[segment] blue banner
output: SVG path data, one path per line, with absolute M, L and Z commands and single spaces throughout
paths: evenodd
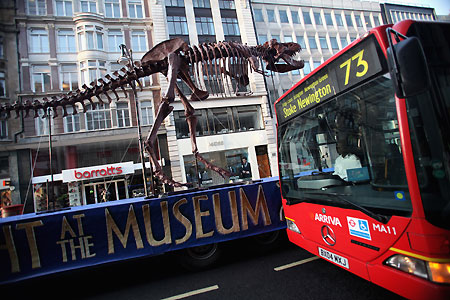
M 30 214 L 0 219 L 0 283 L 7 283 L 52 273 L 132 258 L 161 254 L 168 251 L 230 240 L 286 228 L 281 212 L 281 201 L 278 178 L 269 178 L 261 182 L 206 190 L 153 199 L 136 198 L 80 207 L 73 207 L 69 210 L 43 214 Z

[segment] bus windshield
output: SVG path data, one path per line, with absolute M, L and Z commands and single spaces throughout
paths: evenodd
M 344 207 L 348 207 L 352 203 L 367 211 L 387 216 L 396 215 L 409 216 L 412 210 L 401 149 L 393 87 L 388 74 L 383 74 L 361 86 L 323 103 L 294 118 L 279 128 L 279 162 L 282 194 L 289 204 L 308 202 Z

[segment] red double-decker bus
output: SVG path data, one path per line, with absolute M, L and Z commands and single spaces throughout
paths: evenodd
M 283 204 L 288 226 L 288 235 L 291 242 L 365 279 L 410 299 L 450 299 L 450 39 L 450 23 L 419 22 L 408 20 L 394 25 L 374 28 L 328 60 L 295 85 L 276 102 L 280 182 Z

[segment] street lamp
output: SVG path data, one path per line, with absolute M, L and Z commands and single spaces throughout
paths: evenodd
M 145 196 L 148 197 L 147 180 L 145 162 L 142 139 L 140 118 L 139 111 L 139 104 L 136 87 L 134 83 L 130 83 L 131 88 L 132 88 L 135 100 L 136 110 L 135 108 L 137 124 L 138 131 L 139 149 L 142 166 L 143 181 L 144 185 Z M 117 61 L 120 65 L 127 66 L 130 72 L 135 72 L 134 67 L 134 63 L 132 55 L 132 50 L 127 48 L 126 44 L 122 44 L 118 46 L 121 50 L 121 57 Z M 152 177 L 152 166 L 150 162 L 150 174 L 151 178 L 150 183 L 150 189 L 152 194 L 154 194 L 153 182 Z

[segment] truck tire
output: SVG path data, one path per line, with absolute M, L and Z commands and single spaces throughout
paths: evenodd
M 179 251 L 177 254 L 179 261 L 182 265 L 188 269 L 193 270 L 199 270 L 208 268 L 212 265 L 219 259 L 221 255 L 221 251 L 220 247 L 218 243 L 204 245 L 188 248 Z

